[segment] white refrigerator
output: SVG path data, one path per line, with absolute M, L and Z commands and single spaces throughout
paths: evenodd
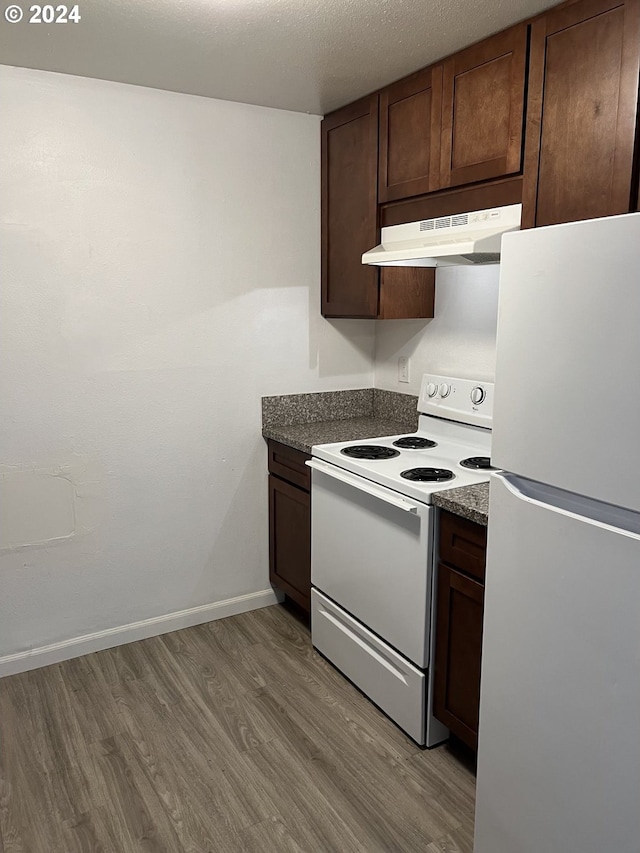
M 492 454 L 493 464 L 505 471 L 491 477 L 477 777 L 475 853 L 640 853 L 640 213 L 529 230 L 505 235 L 502 244 Z

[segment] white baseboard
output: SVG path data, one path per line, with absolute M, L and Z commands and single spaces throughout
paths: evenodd
M 52 644 L 0 657 L 0 678 L 49 665 L 98 651 L 234 615 L 275 604 L 282 600 L 282 596 L 273 589 L 267 589 L 217 602 L 179 611 L 78 637 Z

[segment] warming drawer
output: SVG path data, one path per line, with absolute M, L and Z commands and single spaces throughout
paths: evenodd
M 311 594 L 312 641 L 314 646 L 388 715 L 412 738 L 421 745 L 425 744 L 425 723 L 427 678 L 425 673 L 412 665 L 394 650 L 329 599 L 313 588 Z

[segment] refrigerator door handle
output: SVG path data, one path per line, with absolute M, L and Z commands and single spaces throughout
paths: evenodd
M 596 527 L 610 530 L 640 541 L 640 515 L 630 510 L 594 500 L 505 472 L 495 472 L 491 477 L 499 479 L 516 498 L 541 507 L 547 510 L 578 520 Z

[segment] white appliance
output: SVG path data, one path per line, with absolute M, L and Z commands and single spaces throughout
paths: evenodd
M 475 853 L 639 853 L 640 844 L 640 213 L 529 230 L 505 237 L 502 248 L 493 439 L 493 460 L 504 472 L 491 477 L 479 735 Z
M 313 645 L 419 744 L 432 746 L 447 738 L 448 730 L 432 716 L 432 675 L 434 558 L 435 513 L 431 496 L 440 490 L 487 481 L 490 463 L 492 384 L 426 374 L 423 378 L 418 407 L 420 414 L 418 431 L 410 436 L 395 436 L 314 446 L 309 465 L 312 469 L 312 583 L 311 624 Z
M 507 206 L 445 216 L 381 228 L 381 244 L 363 254 L 362 264 L 390 266 L 430 267 L 494 263 L 499 262 L 502 234 L 521 228 L 521 203 Z

